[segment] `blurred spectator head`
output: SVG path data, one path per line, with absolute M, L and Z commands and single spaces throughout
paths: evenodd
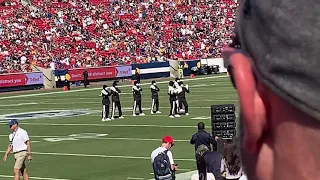
M 273 179 L 320 179 L 319 169 L 320 165 L 320 121 L 320 100 L 319 96 L 320 88 L 320 63 L 319 59 L 320 25 L 320 1 L 307 2 L 302 0 L 290 1 L 275 0 L 258 2 L 249 0 L 243 0 L 238 12 L 237 33 L 241 46 L 241 50 L 226 48 L 224 52 L 225 58 L 229 60 L 230 72 L 237 90 L 241 107 L 241 134 L 243 147 L 242 157 L 248 179 L 268 180 Z

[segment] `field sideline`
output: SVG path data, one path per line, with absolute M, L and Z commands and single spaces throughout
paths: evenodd
M 143 97 L 142 105 L 146 116 L 132 117 L 132 102 L 131 85 L 120 82 L 121 100 L 125 118 L 102 123 L 100 112 L 101 106 L 100 87 L 74 89 L 70 91 L 58 91 L 28 92 L 0 95 L 0 152 L 4 155 L 8 141 L 9 128 L 6 124 L 9 119 L 18 119 L 22 128 L 27 130 L 32 141 L 33 161 L 27 165 L 31 179 L 56 180 L 117 180 L 136 179 L 147 180 L 153 178 L 150 157 L 151 151 L 160 145 L 162 136 L 171 134 L 177 143 L 172 150 L 175 162 L 179 164 L 178 180 L 188 179 L 196 168 L 194 160 L 194 149 L 189 143 L 192 134 L 196 132 L 196 124 L 200 121 L 205 122 L 208 132 L 210 132 L 210 106 L 214 104 L 235 104 L 238 108 L 238 100 L 234 89 L 226 76 L 201 76 L 194 79 L 186 79 L 184 84 L 189 84 L 191 93 L 187 95 L 191 115 L 173 119 L 168 118 L 169 105 L 167 93 L 167 80 L 158 81 L 160 89 L 160 110 L 162 114 L 150 115 L 151 102 L 149 87 L 150 83 L 142 83 Z M 0 179 L 12 179 L 13 155 L 10 155 L 7 162 L 0 161 Z

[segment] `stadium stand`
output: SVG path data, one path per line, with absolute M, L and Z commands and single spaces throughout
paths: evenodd
M 223 46 L 231 43 L 234 30 L 235 10 L 239 3 L 237 0 L 173 0 L 169 1 L 153 0 L 34 0 L 27 6 L 22 5 L 19 0 L 0 0 L 0 46 L 0 73 L 31 72 L 31 66 L 35 65 L 46 68 L 58 69 L 84 67 L 90 67 L 161 61 L 168 59 L 188 59 L 220 57 L 220 51 Z

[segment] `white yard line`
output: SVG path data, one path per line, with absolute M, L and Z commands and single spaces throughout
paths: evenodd
M 58 108 L 44 107 L 36 107 L 35 109 L 39 110 L 40 108 L 40 110 L 44 109 L 55 110 L 62 110 L 62 108 Z M 212 107 L 204 106 L 202 107 L 189 107 L 189 109 L 209 109 Z M 132 107 L 123 107 L 123 109 L 126 109 L 131 111 L 132 109 Z M 0 111 L 3 110 L 12 110 L 12 108 L 1 108 Z M 160 107 L 160 109 L 165 108 L 163 109 L 168 109 L 171 107 Z M 150 110 L 150 108 L 143 108 L 144 112 L 146 110 Z M 23 110 L 25 109 L 20 107 L 19 110 Z M 102 110 L 100 109 L 89 109 L 92 110 Z M 29 110 L 29 108 L 24 108 L 27 110 Z M 101 105 L 101 104 L 102 103 L 98 104 Z M 59 104 L 61 103 L 56 103 Z M 80 109 L 79 107 L 78 109 Z
M 145 178 L 138 178 L 132 177 L 128 177 L 125 179 L 132 180 L 143 180 Z
M 37 177 L 29 177 L 29 179 L 33 179 L 44 180 L 70 180 L 68 179 L 63 179 L 51 178 Z M 6 175 L 0 175 L 0 177 L 5 178 L 14 178 L 14 176 Z
M 161 139 L 149 138 L 134 138 L 118 137 L 93 137 L 88 138 L 74 137 L 78 139 L 83 139 L 106 140 L 124 140 L 141 141 L 161 141 Z M 29 136 L 32 138 L 64 138 L 71 137 L 67 135 L 65 136 Z M 191 140 L 182 140 L 176 139 L 173 141 L 180 142 L 188 142 Z M 8 135 L 0 135 L 0 137 L 8 137 Z M 39 141 L 31 141 L 32 143 L 37 142 L 41 142 Z
M 42 93 L 27 94 L 17 95 L 12 96 L 0 97 L 0 100 L 5 99 L 9 99 L 23 97 L 30 97 L 46 95 L 57 94 L 67 93 L 78 92 L 88 91 L 93 90 L 97 90 L 102 88 L 100 87 L 98 88 L 81 89 L 77 89 L 68 91 L 58 91 Z M 229 77 L 224 75 L 225 76 L 212 76 L 199 78 L 191 79 L 186 79 L 183 81 L 190 81 L 206 79 L 211 79 L 222 78 Z M 167 83 L 170 81 L 159 81 L 158 84 L 162 84 Z M 118 87 L 130 87 L 133 85 L 122 85 Z M 140 85 L 150 85 L 150 83 L 143 83 Z
M 196 173 L 197 173 L 197 169 L 196 171 L 191 171 L 182 173 L 176 174 L 176 180 L 190 180 L 191 176 Z M 151 180 L 155 180 L 153 179 L 148 179 Z M 152 174 L 154 173 L 149 173 Z
M 62 156 L 67 156 L 84 157 L 91 157 L 108 158 L 113 158 L 130 159 L 138 159 L 151 160 L 151 158 L 149 157 L 129 156 L 111 155 L 106 155 L 90 154 L 86 154 L 68 153 L 63 153 L 45 152 L 32 152 L 32 154 L 39 155 L 45 155 Z M 176 161 L 195 161 L 194 159 L 182 158 L 175 158 Z M 0 151 L 1 153 L 5 153 L 7 151 Z
M 71 123 L 66 124 L 50 123 L 31 123 L 21 122 L 20 124 L 24 125 L 28 125 L 45 126 L 91 126 L 98 127 L 96 126 L 105 127 L 149 127 L 166 128 L 194 128 L 197 126 L 185 125 L 179 125 L 175 126 L 171 125 L 151 125 L 147 124 L 135 125 L 127 125 L 109 124 L 69 124 Z M 8 124 L 6 123 L 0 123 L 1 124 Z

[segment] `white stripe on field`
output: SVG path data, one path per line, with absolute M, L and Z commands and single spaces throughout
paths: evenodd
M 81 92 L 85 91 L 96 90 L 101 89 L 101 87 L 97 88 L 83 89 L 69 90 L 71 91 L 58 91 L 43 93 L 26 94 L 3 97 L 0 97 L 0 101 L 2 99 L 9 99 L 23 97 L 29 97 L 45 95 L 56 94 L 68 93 L 77 92 Z M 209 79 L 222 78 L 229 77 L 224 75 L 225 76 L 212 76 L 200 78 L 188 79 L 183 80 L 185 81 L 191 81 L 196 80 Z M 167 83 L 170 81 L 159 81 L 158 84 L 162 84 Z M 118 87 L 130 87 L 133 85 L 122 85 Z M 140 85 L 150 85 L 150 83 L 144 83 Z
M 36 177 L 29 177 L 29 179 L 33 179 L 44 180 L 70 180 L 68 179 L 64 179 L 50 178 Z M 14 178 L 14 176 L 6 175 L 0 175 L 0 177 L 7 178 Z
M 80 139 L 87 139 L 104 140 L 125 140 L 142 141 L 161 141 L 161 139 L 145 138 L 134 138 L 118 137 L 109 137 L 111 138 L 105 137 L 92 137 L 92 138 L 87 137 L 83 137 L 79 136 L 81 137 L 75 137 L 73 138 Z M 52 135 L 54 136 L 30 136 L 28 137 L 39 138 L 64 138 L 71 137 L 67 135 L 65 136 L 56 136 Z M 180 140 L 176 139 L 173 141 L 182 142 L 188 142 L 191 140 Z M 0 137 L 6 137 L 9 135 L 0 135 Z M 32 143 L 37 142 L 41 142 L 39 141 L 31 141 Z
M 128 177 L 125 179 L 132 180 L 143 180 L 145 178 L 138 178 L 132 177 Z
M 176 180 L 190 180 L 191 176 L 196 173 L 197 173 L 197 169 L 196 171 L 191 171 L 183 173 L 176 174 Z M 155 180 L 153 179 L 148 179 L 151 180 Z M 152 174 L 154 173 L 149 173 Z
M 108 124 L 67 124 L 49 123 L 32 123 L 20 122 L 20 124 L 25 125 L 29 125 L 46 126 L 89 126 L 112 127 L 150 127 L 167 128 L 194 128 L 197 126 L 185 125 L 172 126 L 168 125 L 150 125 L 146 124 L 136 125 L 129 125 L 131 124 L 126 125 Z M 0 123 L 1 124 L 8 124 L 6 123 Z
M 131 159 L 138 159 L 151 160 L 151 158 L 149 157 L 129 156 L 111 155 L 106 155 L 90 154 L 86 154 L 68 153 L 63 153 L 45 152 L 32 152 L 32 154 L 39 155 L 46 155 L 63 156 L 67 156 L 84 157 L 91 157 L 108 158 L 114 158 Z M 194 159 L 182 158 L 175 158 L 175 160 L 180 161 L 195 161 Z M 5 153 L 7 151 L 0 151 L 1 153 Z

